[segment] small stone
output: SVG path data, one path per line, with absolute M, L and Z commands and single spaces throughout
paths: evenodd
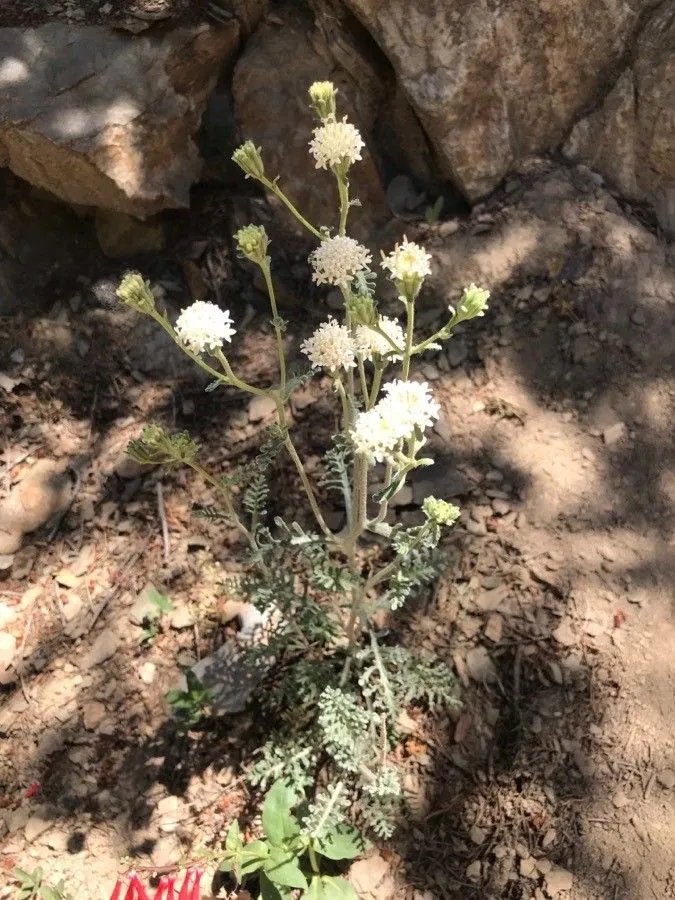
M 28 806 L 21 807 L 7 815 L 6 821 L 7 829 L 10 834 L 23 829 L 30 817 L 30 810 Z
M 581 452 L 582 457 L 587 461 L 591 462 L 595 460 L 595 455 L 593 451 L 589 448 L 583 448 Z
M 17 642 L 16 638 L 11 634 L 7 632 L 0 632 L 0 670 L 3 670 L 9 667 L 14 658 Z
M 658 774 L 657 779 L 660 785 L 667 790 L 672 790 L 675 785 L 675 770 L 667 769 Z
M 76 592 L 68 595 L 67 599 L 63 604 L 63 614 L 65 621 L 69 624 L 75 621 L 82 612 L 84 604 L 82 599 Z
M 537 869 L 542 875 L 546 875 L 552 870 L 553 865 L 547 858 L 535 860 Z
M 495 513 L 496 514 L 502 516 L 507 515 L 511 510 L 511 506 L 508 502 L 504 500 L 499 498 L 492 499 L 492 507 Z
M 488 834 L 487 830 L 476 825 L 474 825 L 470 830 L 469 834 L 471 841 L 475 844 L 480 846 L 485 843 Z
M 486 407 L 484 402 L 480 401 L 477 401 L 472 404 L 472 413 L 479 413 L 485 410 Z
M 90 731 L 95 731 L 104 719 L 106 711 L 105 706 L 101 703 L 97 701 L 91 701 L 84 706 L 83 715 L 83 720 L 85 728 Z
M 555 829 L 551 828 L 546 831 L 546 832 L 542 840 L 542 848 L 546 849 L 556 842 L 557 837 L 557 833 Z
M 613 806 L 617 809 L 621 809 L 625 807 L 630 803 L 629 799 L 626 795 L 622 790 L 618 790 L 612 797 L 612 802 Z
M 446 352 L 448 361 L 451 367 L 458 367 L 465 361 L 468 355 L 468 349 L 466 343 L 460 338 L 453 338 L 448 342 Z
M 545 876 L 545 888 L 550 897 L 555 898 L 562 892 L 571 890 L 573 883 L 573 875 L 567 870 L 563 868 L 555 867 Z
M 471 519 L 465 522 L 465 527 L 468 532 L 473 535 L 482 537 L 487 535 L 487 528 L 485 522 L 478 522 Z
M 427 381 L 437 381 L 440 377 L 440 373 L 438 369 L 435 365 L 427 363 L 422 366 L 422 373 Z
M 521 876 L 528 878 L 532 876 L 536 871 L 536 865 L 535 860 L 531 857 L 520 860 L 519 867 L 519 871 Z
M 437 229 L 438 235 L 441 237 L 447 237 L 457 232 L 460 226 L 458 220 L 453 219 L 442 222 Z
M 47 807 L 40 807 L 30 816 L 26 822 L 24 830 L 24 834 L 27 842 L 31 843 L 42 834 L 49 829 L 52 824 L 52 820 L 49 815 Z
M 553 681 L 556 685 L 563 685 L 563 676 L 562 671 L 560 666 L 557 662 L 553 661 L 549 661 L 548 664 L 549 672 Z
M 632 313 L 630 318 L 632 323 L 638 326 L 644 326 L 646 323 L 646 317 L 644 312 L 641 308 L 636 308 Z
M 170 614 L 169 619 L 169 623 L 172 628 L 176 630 L 181 630 L 192 627 L 195 622 L 195 618 L 190 608 L 187 604 L 179 603 Z
M 144 662 L 139 669 L 139 677 L 144 684 L 149 685 L 153 683 L 156 673 L 156 665 L 151 662 Z
M 152 470 L 153 466 L 141 464 L 128 455 L 125 451 L 115 463 L 113 470 L 116 475 L 124 480 L 133 480 L 141 477 Z
M 499 643 L 502 637 L 503 629 L 503 617 L 497 613 L 494 613 L 488 617 L 484 632 L 485 636 L 494 643 Z
M 496 670 L 487 650 L 483 647 L 477 647 L 470 650 L 466 656 L 466 662 L 469 674 L 474 681 L 481 683 L 488 683 L 496 680 Z
M 275 414 L 277 408 L 275 402 L 271 397 L 265 396 L 255 396 L 250 402 L 248 410 L 248 418 L 251 423 L 257 423 L 270 418 Z
M 633 826 L 638 837 L 643 843 L 648 844 L 649 842 L 649 833 L 643 821 L 635 816 L 631 816 L 630 821 Z
M 482 873 L 482 868 L 480 860 L 476 860 L 467 866 L 466 870 L 466 875 L 469 879 L 473 881 L 477 881 L 481 879 Z
M 111 658 L 117 650 L 120 642 L 118 636 L 110 629 L 106 629 L 101 632 L 81 663 L 81 668 L 85 670 L 89 670 Z
M 612 446 L 621 440 L 624 436 L 626 432 L 626 428 L 625 424 L 621 422 L 618 422 L 606 428 L 602 432 L 604 443 L 608 446 Z
M 389 872 L 389 865 L 383 857 L 378 854 L 359 860 L 351 866 L 349 873 L 349 879 L 359 896 L 366 895 L 374 892 Z
M 570 621 L 563 621 L 553 632 L 554 639 L 560 644 L 567 647 L 573 646 L 577 643 L 577 639 L 571 627 Z
M 55 579 L 60 586 L 67 588 L 73 588 L 77 586 L 80 580 L 69 568 L 63 568 L 56 574 Z

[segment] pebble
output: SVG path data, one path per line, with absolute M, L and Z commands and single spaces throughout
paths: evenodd
M 638 326 L 644 326 L 646 323 L 646 317 L 644 312 L 641 308 L 636 308 L 632 313 L 630 318 L 632 323 Z
M 553 632 L 554 639 L 561 645 L 569 647 L 573 646 L 577 643 L 577 639 L 569 622 L 564 620 Z
M 493 663 L 485 647 L 477 647 L 471 649 L 466 656 L 466 662 L 469 674 L 474 681 L 481 683 L 495 682 L 497 674 Z
M 89 731 L 95 731 L 104 719 L 106 712 L 105 706 L 101 703 L 97 701 L 92 701 L 85 704 L 83 711 L 83 720 L 85 728 Z
M 377 854 L 367 858 L 359 860 L 351 866 L 349 873 L 349 879 L 359 895 L 365 895 L 374 892 L 389 872 L 389 865 L 381 855 Z
M 562 892 L 571 890 L 573 883 L 573 878 L 572 873 L 563 868 L 555 867 L 545 876 L 545 888 L 550 897 L 556 898 Z
M 535 861 L 532 857 L 528 857 L 520 860 L 519 869 L 520 875 L 527 878 L 531 877 L 536 871 L 536 865 Z
M 172 628 L 176 630 L 181 630 L 192 627 L 195 622 L 195 618 L 189 606 L 181 603 L 175 606 L 174 610 L 170 614 L 169 619 L 169 623 Z
M 109 659 L 114 655 L 118 648 L 120 643 L 119 637 L 110 629 L 104 629 L 99 635 L 82 661 L 81 668 L 87 670 L 93 668 Z
M 470 880 L 475 881 L 480 880 L 482 873 L 482 869 L 480 860 L 476 860 L 467 866 L 466 871 L 466 875 Z
M 602 433 L 605 445 L 611 446 L 619 442 L 624 436 L 626 432 L 626 425 L 622 422 L 618 422 L 604 429 Z
M 480 846 L 480 845 L 484 844 L 488 834 L 487 830 L 476 825 L 474 825 L 470 830 L 469 834 L 471 841 L 475 844 Z
M 621 809 L 625 807 L 630 803 L 629 799 L 626 795 L 622 790 L 618 790 L 612 797 L 612 802 L 613 806 L 617 809 Z
M 50 828 L 52 821 L 47 806 L 34 810 L 33 814 L 27 819 L 24 829 L 24 834 L 27 842 L 32 843 L 38 837 Z
M 487 621 L 484 632 L 486 637 L 494 643 L 499 643 L 502 637 L 503 629 L 503 620 L 501 615 L 495 613 L 490 615 Z
M 265 396 L 255 396 L 250 402 L 248 410 L 248 418 L 251 423 L 257 423 L 272 417 L 276 411 L 276 403 L 271 397 Z
M 478 522 L 471 519 L 465 522 L 465 527 L 468 532 L 473 535 L 482 537 L 487 535 L 487 528 L 485 522 Z
M 496 514 L 502 516 L 507 514 L 510 512 L 511 508 L 510 504 L 503 499 L 497 499 L 492 499 L 492 508 Z
M 667 769 L 658 774 L 657 779 L 659 783 L 664 789 L 669 790 L 673 789 L 675 786 L 675 770 Z
M 149 685 L 153 683 L 156 675 L 156 665 L 151 662 L 144 662 L 139 669 L 139 677 L 144 684 Z
M 468 355 L 468 349 L 466 343 L 460 338 L 454 338 L 447 343 L 446 355 L 450 366 L 454 368 L 460 366 L 466 359 Z
M 391 499 L 389 505 L 394 508 L 399 507 L 409 506 L 413 504 L 413 487 L 406 483 Z
M 17 641 L 13 634 L 6 632 L 0 632 L 0 670 L 5 669 L 10 665 L 14 657 Z

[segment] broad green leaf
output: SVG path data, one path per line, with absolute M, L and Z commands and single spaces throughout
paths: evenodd
M 29 873 L 22 869 L 17 867 L 14 870 L 13 874 L 15 879 L 20 880 L 24 883 L 33 883 L 33 876 Z
M 272 846 L 263 867 L 266 875 L 274 884 L 293 888 L 307 888 L 307 880 L 299 866 L 296 858 L 284 848 Z
M 262 814 L 262 823 L 265 834 L 273 846 L 280 847 L 285 841 L 294 837 L 299 833 L 298 823 L 291 813 L 291 807 L 294 796 L 283 781 L 277 781 L 270 789 L 265 799 Z
M 358 900 L 358 896 L 349 882 L 344 878 L 337 876 L 314 876 L 309 889 L 304 896 L 304 900 Z
M 369 844 L 355 827 L 347 825 L 339 825 L 323 837 L 315 841 L 314 845 L 317 852 L 328 859 L 334 860 L 353 859 L 362 854 L 368 849 Z
M 292 896 L 292 889 L 279 886 L 272 883 L 263 871 L 260 875 L 260 886 L 261 892 L 259 896 L 259 900 L 286 900 Z
M 256 871 L 264 865 L 269 855 L 270 847 L 266 842 L 258 840 L 250 843 L 244 847 L 241 856 L 241 874 L 246 875 Z
M 59 892 L 50 886 L 48 885 L 41 885 L 39 889 L 39 894 L 42 900 L 61 900 Z
M 241 837 L 240 829 L 238 821 L 235 819 L 231 824 L 226 837 L 225 848 L 228 852 L 233 853 L 243 849 L 243 843 Z

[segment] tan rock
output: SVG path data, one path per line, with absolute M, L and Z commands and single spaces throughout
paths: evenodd
M 558 145 L 579 113 L 595 101 L 609 69 L 620 61 L 633 39 L 640 12 L 656 4 L 655 0 L 610 0 L 602 5 L 581 0 L 520 0 L 496 6 L 485 0 L 468 3 L 457 0 L 429 0 L 412 14 L 408 0 L 345 0 L 373 36 L 391 62 L 406 93 L 436 151 L 443 175 L 455 183 L 472 201 L 490 192 L 514 163 L 531 154 Z M 604 35 L 599 44 L 596 35 Z
M 50 520 L 60 509 L 64 508 L 70 498 L 72 490 L 72 480 L 64 466 L 47 459 L 39 461 L 31 468 L 0 505 L 0 528 L 8 534 L 13 535 L 26 533 L 35 530 Z M 11 539 L 6 539 L 5 545 L 12 544 Z M 13 550 L 2 550 L 6 553 Z
M 73 204 L 109 209 L 143 217 L 164 208 L 188 206 L 190 185 L 198 178 L 201 164 L 194 141 L 206 100 L 217 79 L 221 64 L 232 58 L 238 46 L 240 26 L 235 19 L 220 27 L 199 26 L 174 28 L 142 37 L 99 26 L 72 26 L 57 21 L 34 28 L 0 28 L 0 55 L 7 63 L 0 72 L 0 140 L 8 166 L 23 179 Z
M 663 4 L 648 23 L 637 42 L 633 64 L 623 72 L 599 108 L 576 124 L 564 146 L 564 153 L 570 159 L 583 162 L 598 170 L 627 197 L 649 201 L 654 204 L 661 224 L 666 232 L 675 235 L 675 78 L 675 2 L 671 1 Z

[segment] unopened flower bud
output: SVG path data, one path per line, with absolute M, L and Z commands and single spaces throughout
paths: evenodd
M 155 301 L 151 290 L 150 283 L 144 280 L 140 273 L 136 272 L 127 272 L 123 277 L 121 282 L 116 292 L 117 297 L 131 307 L 139 311 L 148 314 L 155 310 Z
M 251 140 L 247 141 L 233 152 L 232 159 L 244 172 L 247 177 L 252 177 L 258 180 L 264 178 L 264 166 L 260 151 Z
M 437 525 L 452 525 L 456 521 L 460 514 L 460 509 L 456 506 L 429 495 L 423 502 L 423 512 L 428 519 Z
M 336 112 L 336 97 L 337 91 L 331 81 L 317 81 L 312 84 L 309 89 L 309 94 L 312 106 L 318 116 L 322 121 L 335 120 Z
M 484 316 L 485 311 L 488 307 L 489 291 L 478 287 L 472 283 L 465 289 L 458 308 L 456 311 L 450 306 L 450 310 L 456 323 L 474 318 Z
M 371 326 L 375 326 L 378 321 L 378 317 L 375 308 L 374 302 L 372 297 L 366 294 L 352 295 L 349 301 L 349 310 L 354 325 Z
M 267 258 L 267 248 L 269 244 L 269 240 L 264 227 L 251 224 L 243 227 L 237 231 L 235 236 L 239 252 L 244 256 L 259 265 L 263 265 Z

